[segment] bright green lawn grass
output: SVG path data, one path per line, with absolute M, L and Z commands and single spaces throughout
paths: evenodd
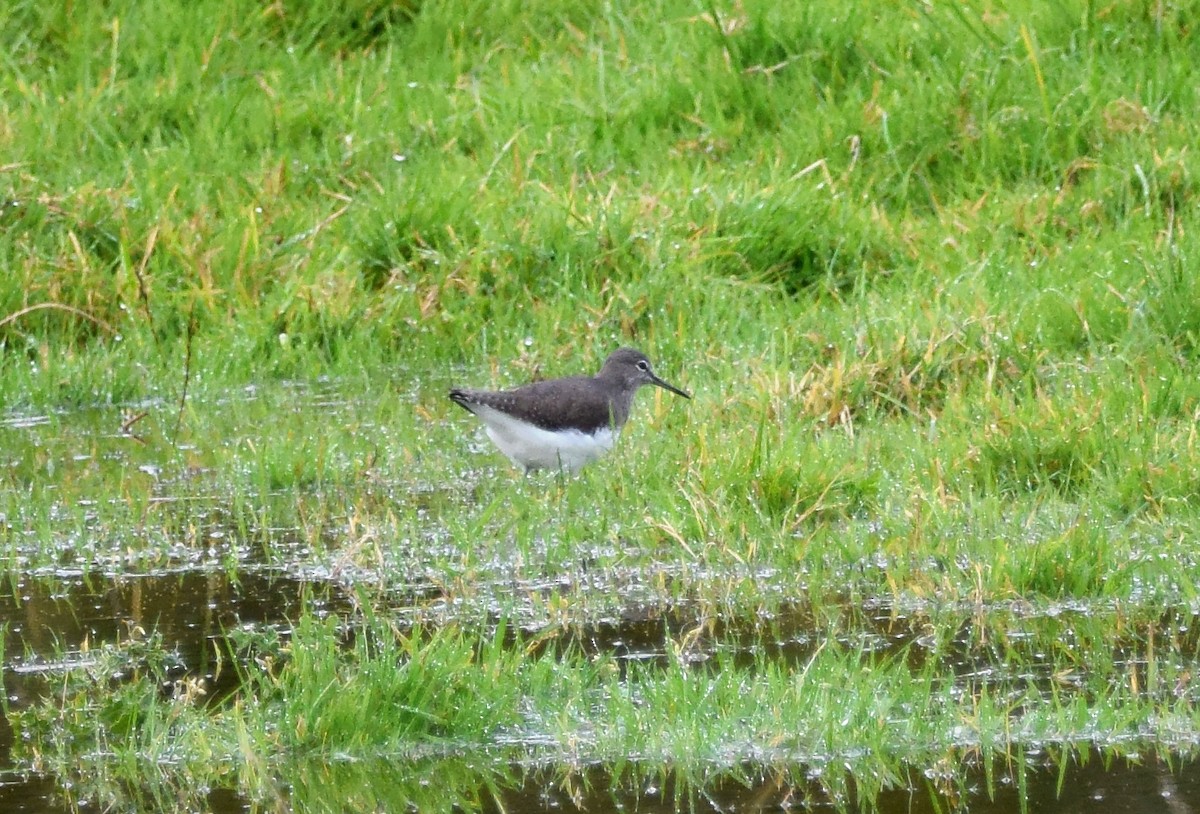
M 301 568 L 370 588 L 365 604 L 441 630 L 465 654 L 464 687 L 497 670 L 522 675 L 467 739 L 478 744 L 527 724 L 558 739 L 544 759 L 663 765 L 712 762 L 708 741 L 744 719 L 733 767 L 783 742 L 783 764 L 820 764 L 819 750 L 795 741 L 839 703 L 805 685 L 801 665 L 765 660 L 695 672 L 676 662 L 613 680 L 604 661 L 523 659 L 523 649 L 491 643 L 498 617 L 529 632 L 583 629 L 641 608 L 740 621 L 801 603 L 829 623 L 814 634 L 850 642 L 815 655 L 811 674 L 853 689 L 864 722 L 921 717 L 866 708 L 893 695 L 934 714 L 928 730 L 840 727 L 826 757 L 863 748 L 888 760 L 849 769 L 863 793 L 909 782 L 905 767 L 952 766 L 1082 743 L 1185 755 L 1196 741 L 1157 729 L 1177 713 L 1191 734 L 1194 645 L 1156 630 L 1154 620 L 1191 614 L 1198 597 L 1200 276 L 1196 275 L 1200 4 L 643 2 L 51 3 L 12 1 L 0 10 L 0 548 L 13 575 L 63 568 L 123 572 L 185 562 Z M 644 393 L 617 452 L 576 479 L 519 478 L 443 394 L 451 384 L 505 385 L 593 369 L 618 344 L 639 345 L 694 401 Z M 1081 692 L 963 689 L 949 660 L 922 671 L 857 652 L 858 606 L 926 619 L 938 641 L 967 625 L 998 633 L 1048 609 L 1081 608 L 1101 621 L 1080 652 L 1058 647 L 1039 675 L 1081 674 Z M 132 753 L 202 764 L 211 753 L 248 788 L 273 748 L 260 724 L 325 681 L 294 661 L 271 687 L 247 676 L 246 699 L 218 712 L 166 708 L 140 684 L 87 703 L 134 708 L 161 729 L 126 728 Z M 1163 679 L 1152 689 L 1108 663 L 1131 624 Z M 399 658 L 332 654 L 326 670 L 361 670 L 382 683 Z M 592 703 L 595 720 L 545 720 L 539 704 L 555 692 L 564 706 Z M 413 586 L 435 587 L 447 601 L 396 609 L 394 599 Z M 367 733 L 342 752 L 385 752 L 399 733 Z M 773 730 L 736 703 L 786 709 L 805 701 Z M 42 742 L 70 766 L 80 739 L 55 738 L 49 722 Z M 982 646 L 975 654 L 996 669 L 1032 656 Z M 826 766 L 820 780 L 837 797 L 847 779 Z M 570 734 L 574 727 L 616 734 L 612 743 Z M 181 714 L 182 735 L 155 716 Z

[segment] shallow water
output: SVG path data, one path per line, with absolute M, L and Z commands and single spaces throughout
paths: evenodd
M 1200 811 L 1200 765 L 1192 763 L 1171 769 L 1159 763 L 1143 765 L 1120 762 L 1109 765 L 1093 754 L 1085 765 L 1073 764 L 1060 776 L 1058 769 L 1034 770 L 1027 775 L 1026 803 L 1029 811 L 1041 814 L 1077 814 L 1081 812 L 1115 812 L 1121 814 L 1183 814 Z M 647 783 L 635 792 L 620 794 L 597 790 L 606 786 L 604 777 L 590 778 L 593 791 L 574 797 L 561 789 L 537 780 L 502 794 L 497 805 L 484 807 L 488 811 L 526 812 L 597 811 L 634 811 L 652 814 L 689 810 L 697 812 L 757 812 L 816 809 L 833 810 L 833 805 L 816 789 L 781 786 L 768 779 L 748 783 L 724 782 L 704 794 L 678 797 L 673 781 Z M 972 778 L 972 793 L 963 801 L 923 789 L 885 792 L 877 803 L 880 814 L 939 814 L 960 805 L 974 814 L 1010 814 L 1021 810 L 1021 794 L 1013 783 L 998 784 L 993 795 L 987 794 L 981 771 Z
M 211 814 L 240 814 L 244 812 L 426 810 L 456 799 L 462 805 L 456 810 L 521 814 L 558 814 L 562 812 L 638 812 L 650 814 L 684 811 L 715 814 L 800 810 L 835 811 L 835 806 L 817 789 L 783 785 L 767 778 L 720 782 L 700 793 L 680 788 L 672 774 L 614 788 L 610 778 L 598 769 L 565 780 L 554 775 L 533 774 L 497 784 L 495 778 L 485 782 L 458 766 L 434 773 L 427 769 L 390 765 L 328 772 L 276 799 L 254 803 L 228 789 L 211 789 L 201 802 Z M 1074 761 L 1063 773 L 1053 767 L 1027 772 L 1024 794 L 1012 782 L 999 782 L 989 795 L 982 771 L 969 776 L 969 794 L 964 798 L 946 796 L 917 781 L 913 790 L 885 791 L 878 801 L 879 814 L 935 814 L 962 809 L 977 814 L 1010 814 L 1024 810 L 1041 814 L 1080 814 L 1084 812 L 1110 812 L 1114 814 L 1187 814 L 1200 811 L 1200 765 L 1191 762 L 1171 767 L 1155 761 L 1144 764 L 1116 761 L 1108 764 L 1098 755 L 1090 755 L 1085 765 Z M 0 811 L 25 814 L 55 814 L 95 810 L 51 777 L 17 777 L 0 769 Z M 128 800 L 130 811 L 156 811 L 151 805 L 137 805 L 135 789 Z M 910 771 L 919 778 L 923 768 L 911 767 Z
M 0 623 L 3 627 L 3 685 L 12 709 L 53 696 L 56 676 L 82 666 L 105 644 L 151 640 L 168 656 L 171 678 L 196 678 L 214 702 L 238 690 L 231 633 L 273 631 L 285 637 L 301 614 L 352 617 L 362 590 L 376 608 L 409 623 L 469 622 L 487 629 L 506 619 L 515 635 L 538 635 L 543 649 L 612 655 L 623 670 L 632 663 L 664 664 L 676 657 L 698 671 L 765 660 L 799 667 L 830 639 L 865 657 L 897 659 L 918 669 L 930 661 L 948 669 L 965 691 L 998 681 L 1046 687 L 1071 681 L 1070 653 L 1075 644 L 1102 640 L 1110 644 L 1112 662 L 1138 680 L 1149 648 L 1185 659 L 1200 651 L 1200 615 L 1194 607 L 1169 608 L 1151 618 L 1131 621 L 1121 606 L 1096 602 L 951 606 L 937 601 L 823 596 L 818 608 L 769 571 L 716 572 L 680 562 L 625 567 L 604 542 L 568 547 L 548 536 L 544 561 L 522 561 L 501 539 L 464 568 L 460 547 L 486 541 L 450 539 L 436 529 L 425 539 L 394 541 L 374 559 L 338 550 L 354 533 L 353 506 L 317 529 L 256 527 L 236 518 L 205 468 L 227 446 L 254 442 L 233 437 L 203 453 L 184 450 L 169 469 L 124 427 L 120 408 L 96 408 L 73 415 L 9 416 L 0 421 L 0 451 L 13 493 L 39 478 L 55 505 L 44 521 L 64 538 L 59 550 L 24 543 L 42 532 L 6 527 L 9 555 L 0 561 Z M 598 769 L 573 777 L 520 768 L 501 773 L 443 762 L 432 766 L 324 767 L 274 800 L 253 804 L 230 789 L 214 789 L 194 805 L 214 812 L 333 810 L 350 798 L 369 810 L 422 809 L 454 776 L 460 810 L 522 812 L 635 810 L 762 811 L 798 807 L 833 808 L 816 788 L 782 787 L 748 767 L 746 783 L 723 779 L 702 793 L 679 790 L 673 777 L 617 787 Z M 1024 797 L 1030 811 L 1200 811 L 1200 765 L 1106 763 L 1096 754 L 1084 765 L 1029 771 Z M 0 719 L 0 812 L 86 811 L 105 800 L 119 809 L 159 811 L 147 790 L 91 790 L 87 778 L 26 775 L 12 763 L 13 730 Z M 883 813 L 965 810 L 998 814 L 1022 811 L 1022 792 L 1005 782 L 989 794 L 981 771 L 968 776 L 969 798 L 957 801 L 927 786 L 940 767 L 909 766 L 910 790 L 886 792 L 878 802 Z M 374 501 L 431 519 L 473 499 L 469 489 L 459 492 L 367 479 L 355 501 Z M 357 421 L 352 400 L 327 385 L 269 397 L 298 427 Z M 718 603 L 695 601 L 687 585 L 761 584 L 764 601 L 749 612 Z M 86 510 L 100 500 L 129 508 L 129 529 L 95 529 Z M 211 405 L 231 409 L 265 396 L 251 389 Z M 257 500 L 294 499 L 292 490 L 272 490 L 269 476 Z M 577 616 L 555 620 L 547 607 L 563 598 Z M 95 492 L 111 478 L 125 485 L 117 496 Z M 365 422 L 361 430 L 387 445 L 385 429 Z M 70 481 L 74 502 L 61 496 L 67 488 L 53 478 Z M 323 499 L 319 478 L 309 493 Z
M 352 615 L 355 597 L 337 581 L 299 578 L 267 570 L 250 568 L 233 574 L 211 569 L 150 574 L 77 575 L 18 577 L 0 597 L 0 621 L 5 627 L 5 693 L 14 709 L 53 692 L 55 675 L 84 664 L 95 647 L 154 633 L 173 660 L 173 677 L 199 677 L 213 700 L 236 690 L 236 676 L 229 664 L 229 631 L 271 629 L 285 636 L 301 613 Z M 682 606 L 665 613 L 657 609 L 568 631 L 546 646 L 581 647 L 586 652 L 613 654 L 622 663 L 667 660 L 667 643 L 679 641 L 687 630 L 701 630 L 686 657 L 698 670 L 722 651 L 745 663 L 763 656 L 799 664 L 811 655 L 825 634 L 809 606 L 799 605 L 750 619 L 701 620 Z M 467 808 L 513 812 L 633 810 L 645 812 L 674 811 L 681 799 L 695 811 L 766 811 L 802 805 L 833 809 L 817 789 L 780 788 L 770 781 L 722 782 L 702 794 L 677 791 L 670 779 L 614 789 L 611 780 L 598 770 L 584 773 L 573 785 L 552 774 L 518 772 L 478 798 L 481 782 L 467 769 Z M 1030 810 L 1058 812 L 1097 810 L 1139 812 L 1200 810 L 1200 766 L 1188 763 L 1172 771 L 1157 762 L 1140 765 L 1118 761 L 1109 766 L 1097 754 L 1085 766 L 1071 765 L 1060 788 L 1057 768 L 1028 773 Z M 955 660 L 965 683 L 978 682 L 1006 668 L 987 661 L 977 641 L 991 634 L 966 625 L 953 636 L 949 650 L 920 641 L 930 619 L 912 608 L 903 612 L 877 604 L 869 613 L 846 607 L 837 628 L 848 644 L 868 652 L 897 655 L 916 662 L 930 657 Z M 13 734 L 6 721 L 0 724 L 0 811 L 48 812 L 86 810 L 86 779 L 17 775 L 9 757 Z M 1055 608 L 1035 614 L 1018 605 L 1003 626 L 1014 643 L 1047 639 L 1037 625 L 1053 619 L 1052 637 L 1098 616 L 1085 608 Z M 915 791 L 887 792 L 879 802 L 882 812 L 936 812 L 956 802 L 922 786 L 927 767 L 910 767 Z M 1019 812 L 1020 794 L 1010 783 L 999 782 L 993 799 L 986 793 L 982 773 L 976 772 L 969 799 L 961 801 L 971 812 Z M 282 808 L 256 806 L 229 789 L 213 791 L 204 803 L 211 812 L 258 810 L 318 810 L 309 794 L 277 801 Z M 383 767 L 352 783 L 381 784 L 371 797 L 401 802 L 410 794 L 408 773 Z M 1194 616 L 1160 619 L 1164 629 L 1192 631 L 1199 627 Z M 1032 674 L 1031 681 L 1047 682 L 1047 674 Z M 1127 658 L 1137 660 L 1132 643 Z
M 0 597 L 0 625 L 4 626 L 5 690 L 10 703 L 19 704 L 51 683 L 55 674 L 88 663 L 90 651 L 100 645 L 144 638 L 151 632 L 161 638 L 164 650 L 173 656 L 179 674 L 201 678 L 215 697 L 233 688 L 237 681 L 234 670 L 217 671 L 229 631 L 238 629 L 285 628 L 305 610 L 318 615 L 349 612 L 351 604 L 345 593 L 329 583 L 316 583 L 270 572 L 247 571 L 233 575 L 214 570 L 132 575 L 77 575 L 66 577 L 19 577 Z

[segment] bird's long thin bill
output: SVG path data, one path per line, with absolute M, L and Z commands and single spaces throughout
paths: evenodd
M 657 385 L 665 389 L 683 397 L 689 399 L 691 398 L 689 394 L 682 390 L 672 385 L 652 374 L 652 381 Z

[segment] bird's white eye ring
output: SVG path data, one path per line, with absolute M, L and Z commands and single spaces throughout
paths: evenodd
M 649 364 L 644 360 L 637 362 L 637 368 L 643 371 L 649 371 Z

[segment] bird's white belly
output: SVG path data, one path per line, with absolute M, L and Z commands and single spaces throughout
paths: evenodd
M 608 452 L 614 444 L 616 434 L 611 428 L 603 428 L 592 434 L 573 429 L 550 431 L 519 421 L 504 413 L 484 406 L 476 406 L 473 411 L 485 422 L 488 436 L 511 461 L 527 469 L 559 469 L 574 472 Z

